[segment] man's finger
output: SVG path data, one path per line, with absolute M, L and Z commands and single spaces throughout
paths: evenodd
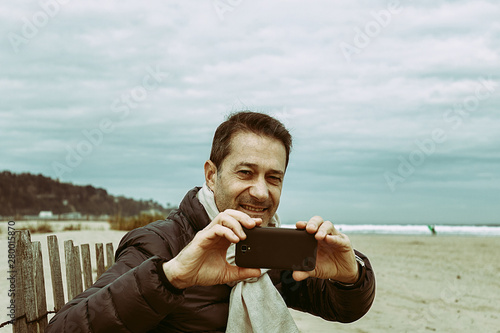
M 313 275 L 312 274 L 311 272 L 301 271 L 293 271 L 292 276 L 295 281 L 300 281 L 304 280 L 309 277 Z
M 223 212 L 225 213 L 232 217 L 245 227 L 250 229 L 256 226 L 257 222 L 258 221 L 262 222 L 262 219 L 258 218 L 253 218 L 251 217 L 247 214 L 243 212 L 237 210 L 229 209 L 228 209 Z
M 219 224 L 231 229 L 241 239 L 245 239 L 246 237 L 242 227 L 243 226 L 250 229 L 254 227 L 258 224 L 262 223 L 262 219 L 255 219 L 242 212 L 234 210 L 228 209 L 217 216 L 214 220 L 214 224 Z
M 317 232 L 320 226 L 324 222 L 322 217 L 318 216 L 313 216 L 307 223 L 306 228 L 307 232 L 312 234 Z
M 240 216 L 234 216 L 231 212 L 225 211 L 221 213 L 214 219 L 215 225 L 221 225 L 232 230 L 239 238 L 244 239 L 245 237 L 242 227 L 238 219 L 236 219 Z
M 299 229 L 305 229 L 307 225 L 307 221 L 299 221 L 297 222 L 296 223 L 296 228 Z
M 211 241 L 217 238 L 223 237 L 232 243 L 237 243 L 240 239 L 236 233 L 231 229 L 222 225 L 218 224 L 217 224 L 206 230 L 205 231 L 206 233 L 204 238 L 208 241 Z
M 339 234 L 339 233 L 334 226 L 330 221 L 325 221 L 320 225 L 315 237 L 316 237 L 317 240 L 321 240 L 325 238 L 328 235 L 334 235 Z

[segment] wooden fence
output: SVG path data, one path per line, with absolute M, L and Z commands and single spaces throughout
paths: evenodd
M 14 333 L 44 333 L 48 323 L 48 314 L 58 312 L 66 302 L 64 293 L 62 271 L 58 241 L 55 235 L 47 236 L 47 242 L 49 257 L 54 306 L 53 310 L 47 311 L 46 293 L 41 246 L 39 241 L 31 242 L 29 230 L 20 230 L 16 232 L 15 263 L 15 319 L 12 324 Z M 90 248 L 89 244 L 74 245 L 72 239 L 64 242 L 65 267 L 67 292 L 67 301 L 72 299 L 93 284 Z M 114 253 L 112 243 L 106 244 L 106 267 L 104 260 L 104 248 L 102 243 L 95 243 L 97 270 L 97 278 L 109 267 L 114 263 Z

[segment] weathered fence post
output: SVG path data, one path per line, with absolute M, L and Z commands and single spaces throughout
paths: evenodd
M 73 298 L 77 296 L 79 294 L 83 292 L 82 273 L 80 255 L 79 246 L 74 246 L 73 249 L 74 270 L 73 275 L 74 273 L 74 280 L 76 284 L 75 289 L 76 293 Z
M 104 273 L 105 269 L 104 259 L 103 244 L 101 243 L 97 243 L 95 244 L 96 252 L 97 278 L 98 278 Z
M 35 290 L 34 300 L 36 300 L 36 310 L 35 315 L 38 326 L 38 333 L 45 333 L 45 328 L 48 324 L 47 315 L 47 308 L 45 286 L 44 276 L 43 269 L 43 261 L 42 256 L 41 245 L 39 241 L 37 241 L 32 243 L 34 276 L 34 292 Z
M 89 244 L 82 244 L 81 247 L 82 263 L 84 282 L 84 289 L 88 289 L 92 284 L 93 283 L 92 278 L 92 271 L 91 260 L 90 249 Z
M 68 240 L 64 242 L 65 261 L 66 269 L 66 279 L 67 287 L 68 301 L 72 300 L 76 295 L 76 290 L 75 286 L 76 284 L 74 276 L 74 265 L 75 267 L 73 252 L 73 240 Z
M 106 250 L 107 262 L 106 269 L 109 269 L 114 263 L 114 257 L 113 244 L 111 243 L 107 243 L 106 246 Z
M 16 308 L 15 321 L 13 325 L 13 332 L 30 332 L 44 333 L 47 325 L 47 315 L 45 285 L 43 270 L 43 263 L 40 242 L 31 242 L 30 232 L 27 230 L 16 231 L 16 296 L 15 294 Z
M 54 304 L 54 311 L 58 311 L 64 306 L 65 302 L 61 268 L 59 247 L 57 237 L 56 235 L 47 236 L 49 258 L 50 260 L 51 276 L 53 292 Z
M 28 333 L 28 326 L 26 320 L 26 302 L 25 304 L 26 293 L 29 293 L 32 287 L 29 283 L 32 279 L 25 279 L 25 275 L 30 275 L 31 270 L 25 272 L 24 263 L 27 259 L 25 256 L 29 252 L 31 258 L 31 251 L 28 251 L 28 244 L 30 241 L 30 235 L 28 230 L 16 231 L 16 253 L 15 266 L 16 278 L 15 285 L 16 283 L 15 306 L 15 320 L 13 324 L 13 333 Z

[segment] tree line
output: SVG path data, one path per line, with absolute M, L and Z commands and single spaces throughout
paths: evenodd
M 40 174 L 23 173 L 17 174 L 4 170 L 0 175 L 0 216 L 15 216 L 38 215 L 40 211 L 51 211 L 55 215 L 76 212 L 86 215 L 100 216 L 105 215 L 114 215 L 126 217 L 138 215 L 143 211 L 153 209 L 166 215 L 171 210 L 152 200 L 137 200 L 120 196 L 112 196 L 104 189 L 89 185 L 83 186 L 70 183 L 63 183 Z

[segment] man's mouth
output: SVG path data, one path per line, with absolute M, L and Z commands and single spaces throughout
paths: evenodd
M 243 209 L 254 212 L 258 213 L 261 212 L 265 212 L 263 211 L 267 210 L 267 208 L 251 207 L 253 206 L 244 205 L 240 205 Z

